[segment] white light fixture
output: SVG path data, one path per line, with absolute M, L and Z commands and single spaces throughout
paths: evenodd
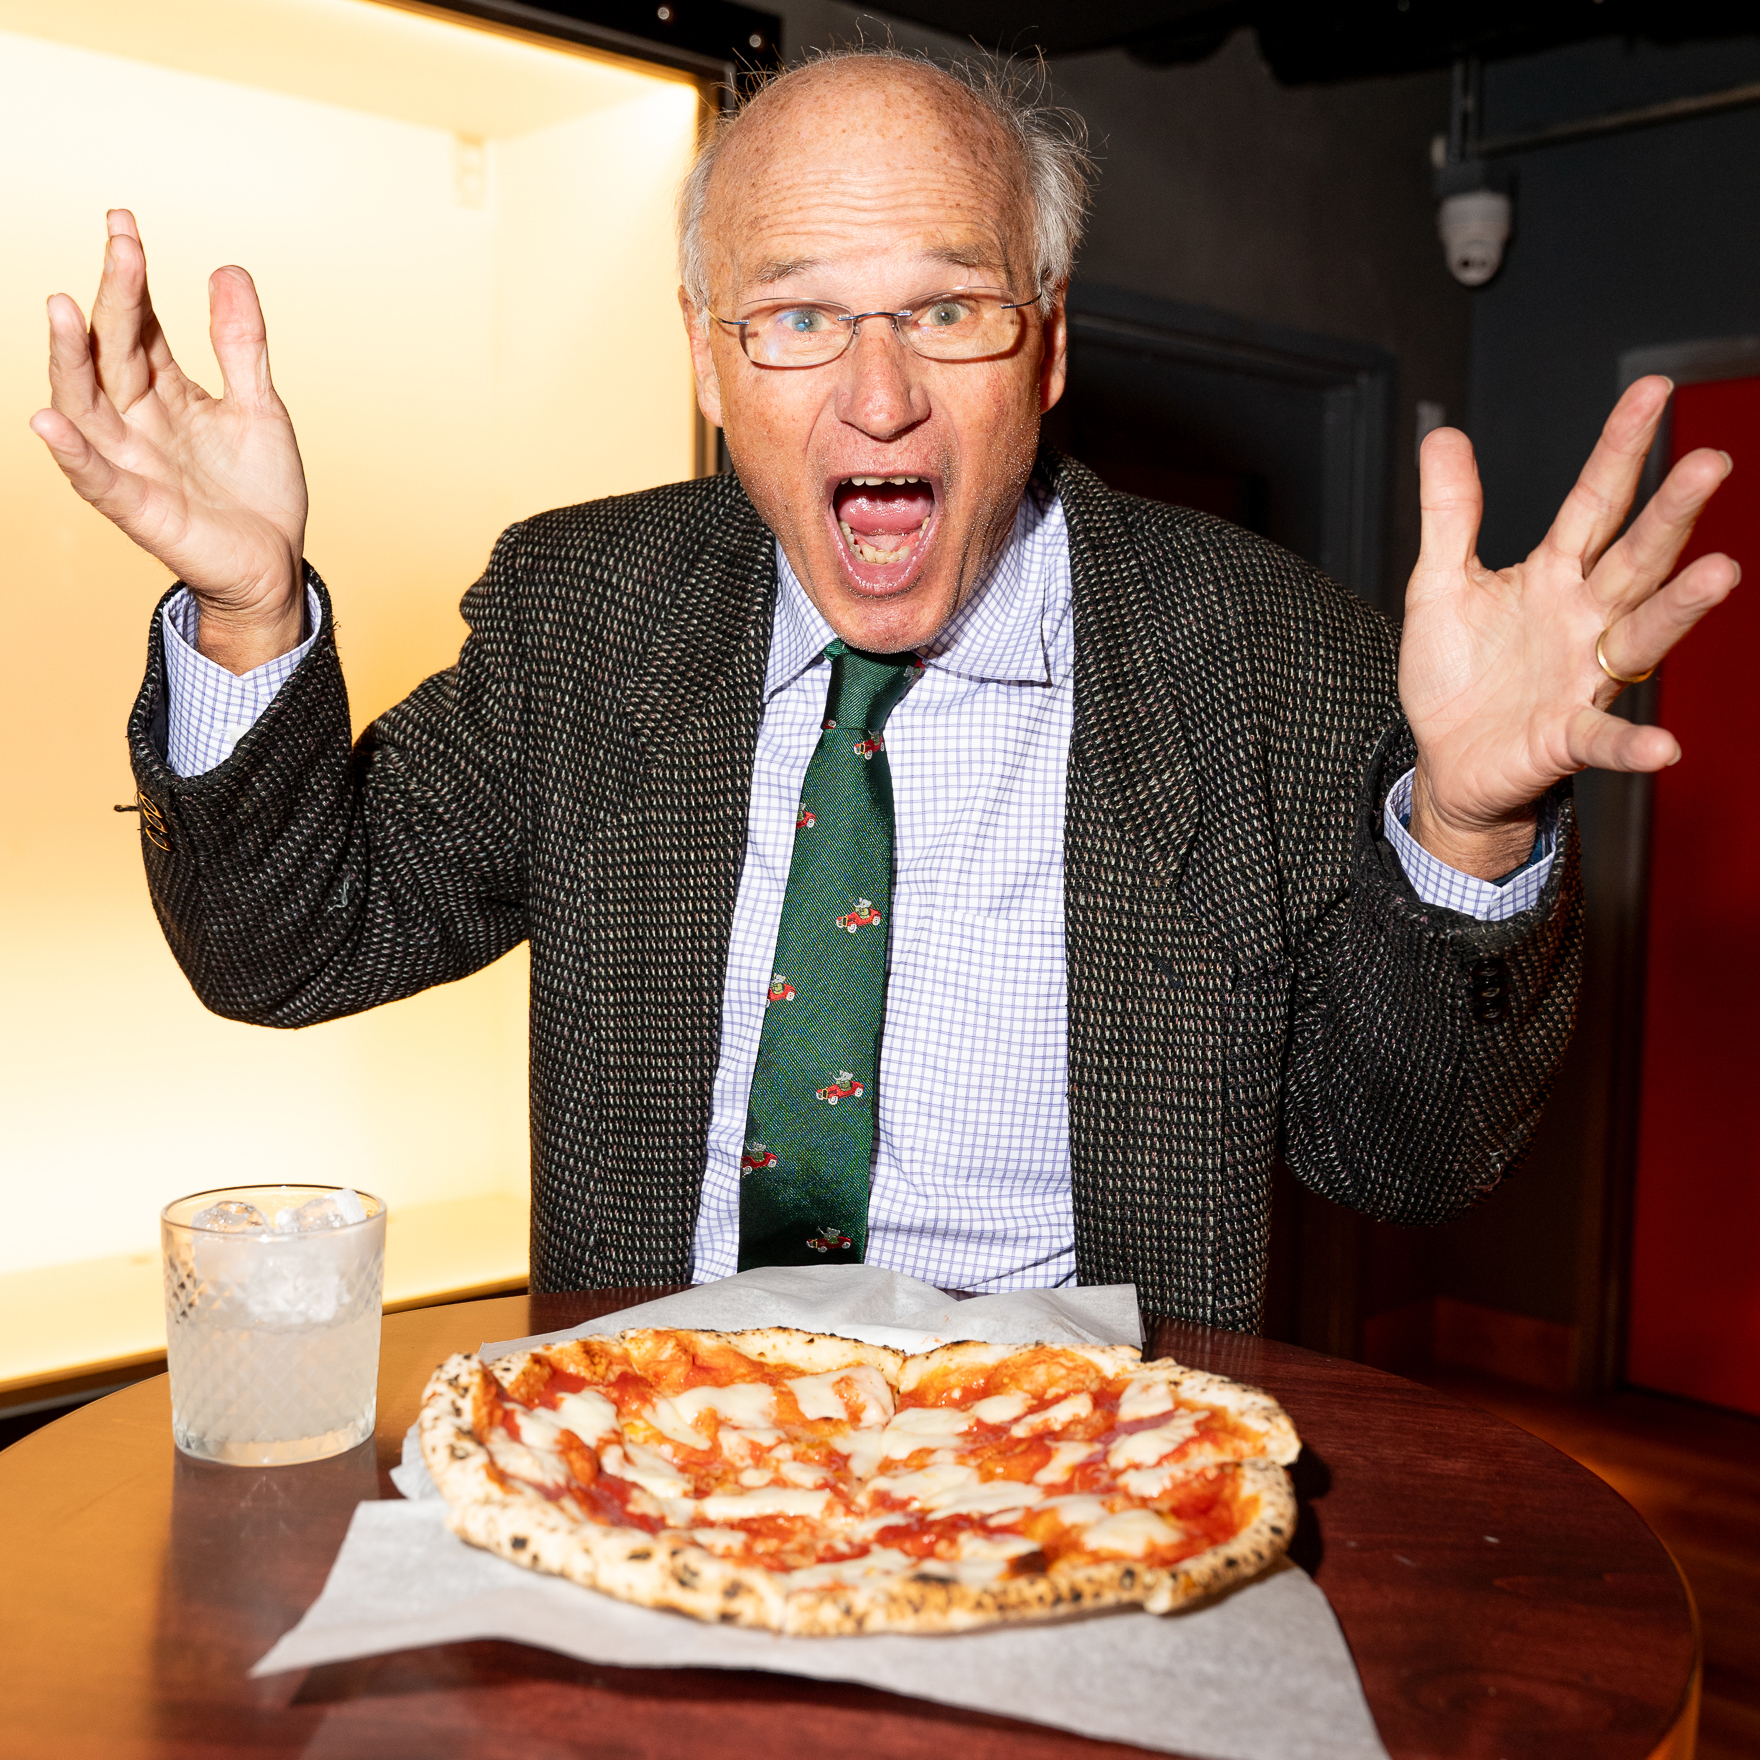
M 1438 212 L 1438 229 L 1451 275 L 1466 287 L 1484 286 L 1498 271 L 1511 228 L 1512 204 L 1509 194 L 1494 189 L 1482 188 L 1449 195 L 1441 201 Z

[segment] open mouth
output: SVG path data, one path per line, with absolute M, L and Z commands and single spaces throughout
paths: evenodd
M 936 490 L 931 479 L 912 475 L 882 476 L 849 475 L 836 483 L 832 492 L 831 511 L 843 543 L 852 574 L 866 586 L 895 586 L 908 576 L 925 549 L 936 511 Z

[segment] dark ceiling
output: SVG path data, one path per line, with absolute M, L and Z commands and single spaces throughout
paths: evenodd
M 1019 52 L 1037 47 L 1052 57 L 1118 47 L 1151 66 L 1202 61 L 1242 26 L 1254 29 L 1266 60 L 1279 78 L 1291 85 L 1439 68 L 1468 53 L 1488 58 L 1540 50 L 1595 37 L 1625 36 L 1661 44 L 1760 32 L 1758 0 L 1403 0 L 885 0 L 876 10 L 993 48 Z

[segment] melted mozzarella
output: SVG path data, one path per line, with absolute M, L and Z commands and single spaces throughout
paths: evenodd
M 830 1476 L 829 1470 L 809 1463 L 790 1460 L 778 1460 L 775 1467 L 775 1474 L 786 1484 L 803 1487 L 816 1487 L 824 1484 Z
M 876 1547 L 857 1557 L 803 1567 L 787 1574 L 783 1580 L 790 1591 L 856 1584 L 873 1577 L 904 1575 L 914 1571 L 919 1563 L 914 1557 L 892 1548 Z
M 1116 1420 L 1122 1425 L 1137 1422 L 1173 1409 L 1175 1401 L 1172 1388 L 1168 1381 L 1159 1377 L 1138 1376 L 1129 1382 L 1120 1398 Z
M 1039 1503 L 1045 1496 L 1044 1491 L 1035 1485 L 1005 1480 L 994 1480 L 981 1483 L 965 1492 L 949 1494 L 933 1506 L 933 1513 L 944 1516 L 967 1514 L 987 1516 L 993 1520 L 1005 1520 L 1023 1514 L 1027 1506 Z
M 728 1424 L 750 1428 L 768 1425 L 775 1418 L 775 1390 L 766 1383 L 742 1383 L 724 1387 L 698 1386 L 671 1398 L 658 1396 L 644 1414 L 667 1438 L 685 1447 L 702 1448 L 708 1444 L 711 1429 L 704 1417 L 711 1411 Z
M 909 1443 L 911 1448 L 924 1446 L 932 1439 L 945 1439 L 970 1429 L 972 1415 L 969 1410 L 953 1407 L 909 1407 L 895 1414 L 885 1428 L 889 1442 Z
M 703 1386 L 691 1389 L 674 1397 L 672 1402 L 677 1411 L 696 1427 L 701 1428 L 700 1417 L 705 1411 L 714 1410 L 724 1423 L 749 1428 L 767 1426 L 775 1422 L 776 1390 L 767 1383 L 751 1382 L 724 1386 Z
M 1013 1424 L 1010 1431 L 1012 1437 L 1025 1438 L 1058 1428 L 1068 1422 L 1090 1415 L 1094 1409 L 1091 1395 L 1085 1391 L 1070 1396 Z
M 958 1496 L 980 1483 L 976 1468 L 955 1463 L 932 1465 L 914 1472 L 872 1479 L 868 1488 L 869 1495 L 885 1493 L 911 1504 L 922 1510 L 934 1510 L 944 1501 Z
M 943 1442 L 970 1428 L 971 1413 L 958 1408 L 936 1407 L 914 1407 L 898 1411 L 883 1430 L 855 1431 L 833 1439 L 832 1446 L 847 1457 L 850 1472 L 859 1480 L 869 1480 L 886 1459 L 905 1458 L 921 1449 Z M 951 1459 L 939 1449 L 936 1455 Z
M 851 1422 L 861 1429 L 883 1426 L 894 1414 L 893 1392 L 878 1369 L 868 1364 L 792 1380 L 788 1383 L 806 1420 L 827 1419 Z
M 1192 1411 L 1179 1411 L 1162 1426 L 1135 1432 L 1118 1439 L 1107 1452 L 1107 1464 L 1115 1470 L 1152 1465 L 1161 1460 L 1193 1436 L 1204 1414 Z
M 696 1500 L 694 1507 L 703 1521 L 716 1525 L 776 1515 L 822 1518 L 831 1495 L 828 1489 L 769 1487 L 734 1493 L 718 1493 Z
M 1064 1482 L 1069 1478 L 1074 1468 L 1093 1452 L 1093 1444 L 1082 1441 L 1059 1441 L 1053 1443 L 1051 1457 L 1047 1464 L 1033 1475 L 1033 1483 L 1040 1485 L 1052 1485 Z
M 1102 1520 L 1108 1513 L 1105 1503 L 1098 1497 L 1079 1494 L 1067 1494 L 1046 1500 L 1037 1513 L 1053 1513 L 1066 1526 L 1072 1529 L 1082 1529 Z
M 636 1484 L 656 1498 L 664 1500 L 688 1497 L 692 1487 L 690 1481 L 684 1477 L 658 1452 L 631 1441 L 622 1446 L 610 1445 L 601 1452 L 600 1463 L 603 1471 Z
M 782 1432 L 775 1429 L 743 1429 L 724 1426 L 719 1432 L 718 1440 L 725 1458 L 732 1464 L 743 1462 L 754 1463 L 767 1458 L 781 1440 Z M 777 1450 L 784 1459 L 783 1451 Z
M 911 1473 L 876 1478 L 871 1482 L 870 1493 L 885 1493 L 909 1503 L 915 1511 L 931 1515 L 988 1514 L 1004 1510 L 1019 1510 L 1042 1499 L 1045 1494 L 1038 1486 L 1005 1480 L 981 1481 L 975 1467 L 951 1463 L 932 1465 Z
M 1152 1510 L 1132 1509 L 1110 1516 L 1088 1528 L 1083 1537 L 1084 1547 L 1091 1552 L 1112 1553 L 1137 1557 L 1152 1549 L 1179 1543 L 1183 1537 L 1181 1532 Z
M 560 1395 L 553 1413 L 561 1426 L 572 1431 L 581 1441 L 590 1445 L 608 1437 L 617 1437 L 620 1427 L 616 1408 L 610 1400 L 591 1389 Z
M 489 1446 L 492 1459 L 502 1472 L 531 1484 L 553 1487 L 566 1486 L 570 1481 L 570 1476 L 560 1455 L 547 1448 L 535 1447 L 510 1439 L 502 1432 L 492 1437 Z
M 992 1424 L 1005 1424 L 1021 1416 L 1032 1402 L 1027 1394 L 1018 1391 L 991 1396 L 973 1404 L 969 1409 L 972 1415 L 982 1422 Z

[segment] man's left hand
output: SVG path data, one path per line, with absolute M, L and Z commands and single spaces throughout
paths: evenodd
M 1555 782 L 1586 767 L 1653 773 L 1679 760 L 1681 748 L 1664 728 L 1632 724 L 1607 712 L 1622 688 L 1608 673 L 1633 681 L 1650 671 L 1706 612 L 1726 598 L 1741 576 L 1736 562 L 1721 553 L 1703 556 L 1669 578 L 1704 506 L 1733 466 L 1726 454 L 1702 448 L 1680 460 L 1631 527 L 1616 542 L 1672 387 L 1664 377 L 1637 380 L 1617 403 L 1588 462 L 1545 538 L 1524 562 L 1499 570 L 1486 568 L 1475 553 L 1484 500 L 1470 441 L 1458 430 L 1438 429 L 1425 439 L 1421 454 L 1422 551 L 1409 585 L 1399 673 L 1401 698 L 1418 750 L 1410 831 L 1432 854 L 1456 869 L 1490 879 L 1508 873 L 1527 859 L 1535 837 L 1535 803 Z

